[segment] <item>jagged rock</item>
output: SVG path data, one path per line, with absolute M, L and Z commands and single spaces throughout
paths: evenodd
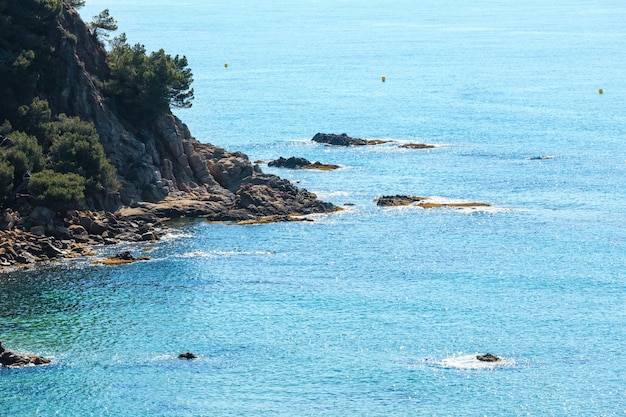
M 477 360 L 485 362 L 497 362 L 501 360 L 500 358 L 490 353 L 486 353 L 486 354 L 477 355 L 476 358 Z
M 6 349 L 0 340 L 0 366 L 9 367 L 21 367 L 29 365 L 38 365 L 49 364 L 51 361 L 48 359 L 40 356 L 21 353 Z
M 350 137 L 346 133 L 338 134 L 334 134 L 318 133 L 311 139 L 316 142 L 337 146 L 354 146 L 377 145 L 382 144 L 390 142 L 390 141 L 376 139 L 374 140 L 368 140 Z

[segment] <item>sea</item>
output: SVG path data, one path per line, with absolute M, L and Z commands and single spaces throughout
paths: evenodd
M 294 156 L 341 166 L 329 172 L 273 168 L 259 162 L 263 171 L 284 177 L 345 210 L 311 217 L 312 221 L 241 226 L 195 220 L 173 223 L 163 241 L 96 248 L 97 259 L 125 250 L 152 260 L 114 267 L 97 265 L 89 258 L 0 275 L 0 339 L 9 348 L 52 358 L 50 366 L 0 370 L 0 416 L 626 416 L 626 3 L 621 0 L 386 0 L 207 0 L 89 0 L 80 12 L 86 21 L 107 8 L 131 44 L 186 57 L 193 72 L 195 97 L 192 109 L 174 109 L 199 141 L 246 153 L 253 162 Z M 374 199 L 395 194 L 422 196 L 438 201 L 470 201 L 490 204 L 482 207 L 378 207 Z M 337 148 L 310 141 L 319 132 L 391 141 L 377 146 Z M 496 363 L 479 362 L 476 355 L 489 352 L 502 358 Z M 407 143 L 433 144 L 431 149 L 401 149 Z M 177 359 L 183 352 L 194 352 L 196 360 Z

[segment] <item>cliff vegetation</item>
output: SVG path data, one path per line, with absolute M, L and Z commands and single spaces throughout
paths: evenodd
M 39 205 L 61 212 L 71 209 L 116 210 L 123 206 L 149 207 L 143 203 L 166 204 L 168 213 L 173 216 L 193 213 L 211 217 L 242 219 L 267 215 L 328 211 L 331 206 L 317 201 L 315 196 L 276 177 L 265 174 L 244 155 L 197 141 L 182 122 L 172 114 L 171 107 L 190 108 L 194 97 L 193 76 L 186 57 L 172 56 L 162 50 L 150 52 L 141 44 L 129 45 L 124 33 L 109 40 L 110 34 L 117 29 L 117 23 L 106 9 L 86 25 L 77 11 L 85 2 L 77 0 L 0 0 L 0 149 L 0 203 L 3 209 L 17 209 L 27 214 Z

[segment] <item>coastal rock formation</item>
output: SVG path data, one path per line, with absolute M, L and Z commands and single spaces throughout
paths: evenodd
M 76 254 L 80 245 L 109 244 L 124 241 L 150 241 L 158 239 L 164 219 L 202 216 L 212 220 L 248 220 L 265 216 L 287 216 L 293 213 L 306 214 L 330 212 L 336 209 L 332 204 L 319 201 L 316 195 L 274 175 L 265 174 L 241 152 L 231 152 L 219 147 L 198 141 L 183 122 L 170 112 L 131 124 L 101 89 L 110 72 L 104 45 L 92 33 L 69 2 L 65 1 L 61 12 L 46 39 L 59 64 L 55 71 L 55 81 L 50 89 L 39 93 L 40 98 L 48 102 L 52 113 L 76 117 L 94 125 L 107 157 L 115 168 L 121 188 L 117 194 L 100 195 L 79 202 L 81 210 L 68 213 L 56 212 L 44 207 L 33 207 L 27 204 L 12 206 L 0 213 L 0 265 L 24 264 Z
M 213 217 L 235 218 L 274 214 L 288 214 L 292 211 L 303 213 L 327 212 L 333 209 L 332 204 L 322 203 L 313 194 L 290 187 L 277 177 L 262 173 L 258 166 L 251 163 L 246 155 L 201 142 L 194 138 L 186 125 L 174 115 L 166 114 L 137 126 L 129 124 L 116 113 L 99 89 L 97 81 L 107 73 L 106 52 L 98 40 L 90 34 L 89 30 L 74 9 L 68 8 L 63 12 L 60 24 L 65 33 L 76 35 L 76 42 L 63 38 L 59 39 L 59 53 L 66 57 L 65 77 L 62 83 L 68 89 L 57 97 L 49 98 L 55 112 L 78 116 L 94 124 L 107 156 L 116 168 L 122 186 L 118 202 L 113 200 L 94 202 L 95 207 L 115 211 L 121 206 L 133 206 L 144 202 L 155 203 L 178 200 L 178 209 L 168 210 L 168 218 L 192 214 Z M 193 200 L 190 210 L 185 210 L 182 203 Z M 279 198 L 286 198 L 285 204 L 276 204 Z
M 40 365 L 49 364 L 51 361 L 48 359 L 40 356 L 27 354 L 13 351 L 6 349 L 0 340 L 0 366 L 7 367 L 21 367 L 29 365 Z
M 0 216 L 0 266 L 7 267 L 33 264 L 39 262 L 63 258 L 72 258 L 94 254 L 88 247 L 100 244 L 115 244 L 124 241 L 138 242 L 159 240 L 166 228 L 161 219 L 151 213 L 133 214 L 126 216 L 115 213 L 71 210 L 60 216 L 46 208 L 38 207 L 28 216 L 23 219 L 17 211 L 5 210 L 5 216 Z
M 501 360 L 500 358 L 490 353 L 485 353 L 487 354 L 481 354 L 476 356 L 476 359 L 483 362 L 497 362 Z
M 323 170 L 325 171 L 338 169 L 340 167 L 338 165 L 328 164 L 323 164 L 318 161 L 312 163 L 312 162 L 305 158 L 301 158 L 293 157 L 287 158 L 279 157 L 279 159 L 268 162 L 268 166 L 275 167 L 279 167 L 293 169 L 304 169 Z
M 336 146 L 356 146 L 377 145 L 387 143 L 391 141 L 377 139 L 373 140 L 368 140 L 350 137 L 346 133 L 338 134 L 317 133 L 312 139 L 314 141 L 318 143 L 322 143 L 331 145 Z

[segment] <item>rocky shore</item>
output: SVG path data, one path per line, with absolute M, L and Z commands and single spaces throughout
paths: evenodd
M 118 213 L 71 210 L 61 215 L 39 206 L 28 216 L 23 217 L 17 212 L 10 209 L 5 210 L 0 219 L 0 270 L 32 265 L 41 262 L 59 259 L 69 259 L 94 254 L 90 247 L 103 244 L 108 245 L 126 242 L 154 241 L 159 239 L 166 228 L 163 220 L 154 215 L 147 213 L 140 215 L 123 216 Z

